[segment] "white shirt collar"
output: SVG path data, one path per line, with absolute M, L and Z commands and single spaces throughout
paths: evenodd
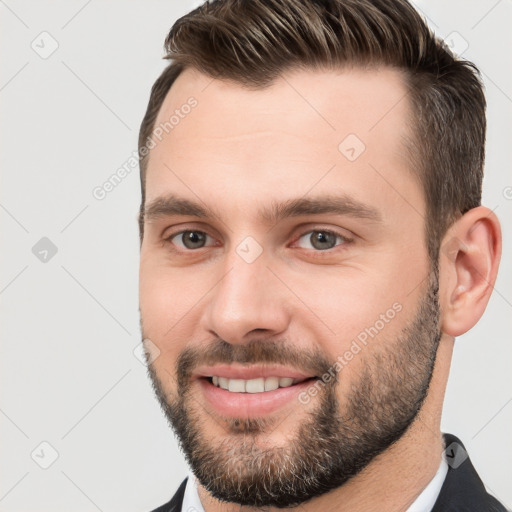
M 184 512 L 205 512 L 199 497 L 197 489 L 197 483 L 194 475 L 190 470 L 188 477 L 183 500 L 181 511 Z
M 407 510 L 406 512 L 430 512 L 434 506 L 443 484 L 448 470 L 448 465 L 443 456 L 440 465 L 433 478 Z M 185 490 L 181 512 L 205 512 L 199 497 L 197 489 L 197 484 L 196 479 L 192 472 L 189 472 L 188 479 Z
M 407 510 L 406 512 L 430 512 L 434 506 L 443 485 L 448 469 L 448 465 L 444 457 L 441 457 L 441 463 L 435 475 L 429 483 Z

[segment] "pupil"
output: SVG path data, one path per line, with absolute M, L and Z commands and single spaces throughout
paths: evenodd
M 192 249 L 202 247 L 205 241 L 205 234 L 193 231 L 188 231 L 183 234 L 183 239 L 184 245 L 188 248 Z
M 310 237 L 313 248 L 314 247 L 317 249 L 323 250 L 331 248 L 335 246 L 336 238 L 334 234 L 326 232 L 315 232 Z

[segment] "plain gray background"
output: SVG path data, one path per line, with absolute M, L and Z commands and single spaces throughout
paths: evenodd
M 0 397 L 1 458 L 0 471 L 0 512 L 148 511 L 168 500 L 188 471 L 154 396 L 143 364 L 136 358 L 140 337 L 138 307 L 138 235 L 136 218 L 140 197 L 137 166 L 101 201 L 92 193 L 136 153 L 138 131 L 152 84 L 167 62 L 162 60 L 164 38 L 175 20 L 200 2 L 168 0 L 123 1 L 79 0 L 54 1 L 0 0 L 2 65 L 0 78 L 2 169 L 0 216 L 2 227 Z M 512 152 L 512 71 L 512 4 L 511 0 L 449 1 L 416 1 L 437 34 L 448 40 L 455 50 L 476 63 L 484 74 L 488 103 L 488 141 L 483 203 L 494 210 L 503 223 L 504 251 L 498 281 L 484 317 L 474 329 L 457 340 L 445 404 L 442 428 L 461 437 L 488 490 L 511 508 L 512 440 L 511 332 L 512 306 L 511 268 Z

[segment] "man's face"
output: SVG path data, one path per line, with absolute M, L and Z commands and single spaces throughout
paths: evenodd
M 140 307 L 143 336 L 151 353 L 160 354 L 148 366 L 156 393 L 201 484 L 218 498 L 243 504 L 285 506 L 301 502 L 342 485 L 400 437 L 415 418 L 428 389 L 439 336 L 436 272 L 431 272 L 425 244 L 425 201 L 404 145 L 410 134 L 410 109 L 401 75 L 394 71 L 384 69 L 331 72 L 305 71 L 289 73 L 264 90 L 247 90 L 236 84 L 214 80 L 188 69 L 172 85 L 154 127 L 175 116 L 170 129 L 151 151 L 146 181 L 146 209 L 140 271 Z

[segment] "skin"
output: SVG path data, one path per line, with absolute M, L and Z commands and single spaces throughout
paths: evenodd
M 402 76 L 396 70 L 290 71 L 264 90 L 249 90 L 230 82 L 214 80 L 194 70 L 185 70 L 169 91 L 155 125 L 165 121 L 193 95 L 199 104 L 151 150 L 146 181 L 146 205 L 169 193 L 213 208 L 218 215 L 205 219 L 192 216 L 162 216 L 145 221 L 140 263 L 140 311 L 144 338 L 149 338 L 161 351 L 153 366 L 167 393 L 176 394 L 175 362 L 185 347 L 201 348 L 220 338 L 233 345 L 246 343 L 256 335 L 285 340 L 297 350 L 319 350 L 332 361 L 349 349 L 351 341 L 398 301 L 403 310 L 344 368 L 337 395 L 342 406 L 346 387 L 356 384 L 369 355 L 386 340 L 394 339 L 405 325 L 413 319 L 423 294 L 430 267 L 424 236 L 425 199 L 405 148 L 411 115 Z M 439 279 L 442 334 L 428 395 L 415 421 L 398 442 L 374 459 L 364 470 L 341 487 L 301 505 L 297 510 L 379 511 L 406 510 L 438 470 L 443 449 L 440 421 L 454 338 L 469 330 L 483 314 L 495 282 L 501 250 L 499 221 L 489 209 L 480 206 L 461 216 L 444 237 L 439 262 Z M 349 196 L 376 209 L 381 218 L 379 222 L 330 213 L 285 218 L 275 223 L 258 217 L 258 211 L 274 202 L 326 194 Z M 313 398 L 308 405 L 272 412 L 277 427 L 259 443 L 281 447 L 316 403 Z M 213 442 L 227 434 L 221 421 L 207 412 L 208 406 L 197 383 L 191 386 L 192 397 L 202 415 L 204 430 Z M 311 230 L 332 230 L 350 239 L 325 252 L 314 249 L 308 242 Z M 194 251 L 164 238 L 187 229 L 208 233 L 208 246 Z M 352 163 L 337 148 L 348 134 L 354 134 L 365 143 L 366 150 Z M 264 250 L 256 260 L 248 264 L 235 250 L 248 235 L 254 238 Z M 241 510 L 240 505 L 220 503 L 199 484 L 199 495 L 207 512 Z

